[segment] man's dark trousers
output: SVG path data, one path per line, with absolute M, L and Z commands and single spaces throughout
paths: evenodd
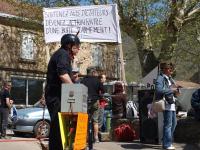
M 1 124 L 0 128 L 1 136 L 6 136 L 6 131 L 8 123 L 9 112 L 9 108 L 0 108 L 0 126 Z
M 47 106 L 51 119 L 49 140 L 49 150 L 63 150 L 62 145 L 60 131 L 59 125 L 58 112 L 60 112 L 61 106 L 60 98 L 58 97 L 47 97 Z M 49 103 L 48 104 L 48 99 L 51 99 L 51 102 Z

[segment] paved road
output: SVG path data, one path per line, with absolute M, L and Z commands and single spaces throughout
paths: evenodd
M 136 141 L 137 142 L 127 143 L 122 143 L 116 142 L 118 143 L 112 142 L 108 142 L 98 143 L 94 145 L 94 149 L 97 150 L 158 150 L 162 149 L 161 145 L 142 144 Z M 175 143 L 174 145 L 176 148 L 176 150 L 200 150 L 200 143 L 196 145 L 194 144 L 185 144 Z
M 41 144 L 41 142 L 34 138 L 26 137 L 14 137 L 13 134 L 10 134 L 10 139 L 6 140 L 4 140 L 0 139 L 0 150 L 43 150 Z M 125 142 L 102 142 L 94 144 L 94 150 L 160 150 L 162 149 L 160 145 L 144 144 L 143 144 L 138 141 L 134 141 L 129 143 Z M 174 145 L 176 148 L 176 150 L 200 150 L 200 143 L 198 144 L 193 144 L 175 143 Z M 43 140 L 42 143 L 42 145 L 48 145 L 48 140 Z
M 142 144 L 137 141 L 129 143 L 123 142 L 125 143 L 117 142 L 102 142 L 94 144 L 94 150 L 158 150 L 162 149 L 160 145 Z M 0 150 L 43 150 L 39 141 L 33 138 L 26 138 L 12 137 L 11 139 L 7 140 L 0 140 Z M 181 144 L 175 143 L 176 150 L 200 150 L 200 144 L 194 145 L 196 144 Z M 42 142 L 47 145 L 48 141 L 47 141 Z
M 42 149 L 39 143 L 36 139 L 30 138 L 26 139 L 28 138 L 14 138 L 16 137 L 9 139 L 8 140 L 4 140 L 0 139 L 0 150 L 42 150 Z

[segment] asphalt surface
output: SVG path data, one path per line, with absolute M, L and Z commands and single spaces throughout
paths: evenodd
M 34 138 L 28 137 L 16 137 L 12 134 L 9 134 L 10 139 L 0 139 L 0 150 L 44 150 L 43 147 L 48 145 L 48 139 L 45 139 L 40 141 Z M 95 143 L 93 146 L 93 150 L 160 150 L 162 149 L 161 145 L 144 144 L 139 142 L 140 141 L 134 141 L 132 142 L 105 142 Z M 200 150 L 200 143 L 198 144 L 192 144 L 178 143 L 174 143 L 174 145 L 176 148 L 176 150 Z
M 112 142 L 108 142 L 98 143 L 94 145 L 94 150 L 161 150 L 162 148 L 162 146 L 160 145 L 144 144 L 141 143 L 137 141 L 133 141 L 135 142 L 127 143 Z M 187 144 L 181 143 L 183 144 L 177 143 L 174 144 L 174 145 L 176 149 L 177 150 L 200 150 L 200 143 L 198 144 Z
M 32 138 L 19 138 L 13 137 L 11 138 L 6 140 L 0 139 L 0 150 L 42 150 L 42 147 L 41 147 L 39 142 L 36 139 Z
M 134 141 L 129 143 L 125 142 L 105 142 L 95 143 L 93 146 L 93 150 L 160 150 L 162 149 L 161 145 L 143 144 L 138 141 Z M 11 139 L 5 140 L 0 139 L 0 150 L 43 150 L 41 144 L 37 139 L 33 138 L 25 138 L 15 137 L 11 137 Z M 185 144 L 175 143 L 174 145 L 176 148 L 176 150 L 200 150 L 200 144 Z M 48 145 L 48 141 L 42 141 L 43 144 L 42 145 Z

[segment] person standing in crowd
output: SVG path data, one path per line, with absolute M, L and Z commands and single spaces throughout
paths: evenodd
M 106 75 L 105 74 L 101 74 L 100 77 L 100 82 L 105 83 L 106 81 Z
M 88 87 L 88 108 L 90 111 L 93 121 L 94 136 L 95 142 L 99 142 L 98 134 L 99 130 L 98 122 L 99 114 L 99 99 L 101 98 L 101 94 L 105 93 L 104 92 L 103 85 L 100 81 L 98 77 L 98 74 L 96 68 L 92 67 L 87 69 L 87 76 L 82 79 L 81 83 Z
M 175 105 L 175 97 L 179 95 L 179 90 L 178 90 L 174 80 L 172 79 L 172 75 L 174 67 L 172 64 L 173 63 L 164 63 L 166 62 L 162 63 L 161 62 L 160 67 L 161 71 L 156 80 L 155 85 L 156 99 L 162 99 L 164 96 L 165 100 L 165 109 L 163 112 L 163 134 L 162 143 L 163 149 L 170 150 L 174 150 L 175 148 L 172 144 L 173 140 L 173 136 L 177 123 Z
M 113 119 L 118 118 L 116 119 L 121 118 L 125 118 L 126 116 L 126 108 L 127 100 L 127 96 L 124 92 L 124 90 L 123 86 L 121 82 L 116 82 L 114 85 L 114 91 L 112 95 L 112 118 L 115 118 Z
M 2 139 L 6 139 L 7 138 L 6 134 L 6 130 L 8 125 L 8 119 L 10 110 L 12 106 L 11 102 L 10 104 L 11 98 L 10 92 L 11 88 L 11 83 L 7 82 L 4 82 L 3 85 L 3 89 L 1 93 L 1 106 L 0 111 L 1 125 L 0 123 L 1 127 L 0 126 L 1 137 Z
M 99 102 L 99 108 L 100 106 L 99 111 L 99 117 L 98 121 L 99 125 L 99 129 L 102 131 L 104 131 L 106 127 L 105 122 L 104 114 L 105 110 L 104 112 L 105 107 L 109 104 L 108 103 L 107 101 L 104 97 L 100 99 Z M 106 75 L 105 74 L 101 74 L 99 77 L 101 83 L 104 84 L 106 81 Z
M 73 68 L 72 71 L 72 79 L 73 83 L 80 83 L 79 72 L 79 68 Z
M 45 90 L 45 98 L 47 107 L 50 115 L 51 121 L 50 127 L 49 144 L 49 150 L 63 150 L 61 140 L 59 125 L 58 114 L 61 110 L 61 84 L 64 83 L 73 84 L 72 79 L 71 81 L 72 70 L 72 66 L 71 64 L 73 60 L 75 55 L 79 52 L 80 46 L 80 41 L 77 35 L 70 34 L 66 34 L 62 36 L 61 41 L 61 48 L 60 48 L 54 53 L 50 59 L 48 66 L 47 73 L 47 82 Z
M 194 115 L 196 120 L 200 121 L 200 88 L 196 90 L 192 95 L 191 101 L 191 105 L 194 110 Z
M 10 121 L 12 122 L 16 122 L 17 120 L 17 111 L 16 107 L 14 103 L 14 100 L 10 100 L 11 109 L 10 110 Z

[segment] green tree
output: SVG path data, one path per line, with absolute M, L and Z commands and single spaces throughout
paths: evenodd
M 134 40 L 141 67 L 142 76 L 144 76 L 150 71 L 157 65 L 158 61 L 172 61 L 176 62 L 181 59 L 182 62 L 184 59 L 193 57 L 192 63 L 195 63 L 199 65 L 199 52 L 198 46 L 200 37 L 199 35 L 200 33 L 199 28 L 200 4 L 199 0 L 147 0 L 84 0 L 85 3 L 98 5 L 100 4 L 117 3 L 120 17 L 120 23 L 121 31 L 126 33 L 130 37 Z M 81 5 L 80 0 L 71 0 L 57 1 L 55 0 L 54 4 L 58 6 Z M 44 1 L 49 5 L 49 0 Z M 131 55 L 127 55 L 129 60 Z M 192 48 L 194 52 L 190 52 Z
M 142 75 L 144 76 L 155 66 L 157 62 L 153 50 L 155 49 L 159 49 L 159 53 L 157 59 L 159 61 L 172 61 L 175 56 L 177 44 L 179 40 L 180 33 L 182 32 L 183 27 L 192 21 L 197 19 L 200 14 L 200 2 L 197 0 L 172 0 L 168 1 L 164 0 L 129 0 L 112 0 L 112 2 L 117 3 L 119 11 L 120 19 L 120 23 L 122 30 L 135 40 L 137 48 L 139 58 L 142 69 Z M 109 1 L 97 0 L 91 1 L 95 4 L 107 4 Z M 144 60 L 148 55 L 150 62 Z

